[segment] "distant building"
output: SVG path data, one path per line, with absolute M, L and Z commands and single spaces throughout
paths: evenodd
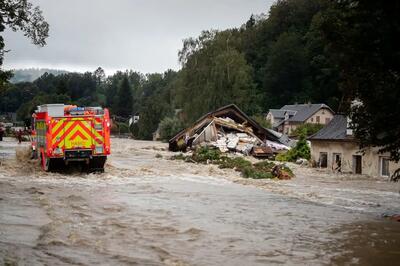
M 140 118 L 139 113 L 136 113 L 136 114 L 130 117 L 128 122 L 129 124 L 130 127 L 133 123 L 134 124 L 138 123 Z
M 316 162 L 317 166 L 323 168 L 328 168 L 338 172 L 359 174 L 363 174 L 371 176 L 390 177 L 400 166 L 400 164 L 389 160 L 389 153 L 379 154 L 378 152 L 378 148 L 368 148 L 362 153 L 359 148 L 359 142 L 355 138 L 352 131 L 348 126 L 348 120 L 346 116 L 340 115 L 335 115 L 331 122 L 318 132 L 309 138 L 311 142 L 311 159 Z
M 291 135 L 294 130 L 300 125 L 305 123 L 320 124 L 324 125 L 330 122 L 334 115 L 333 110 L 328 106 L 324 104 L 296 104 L 294 105 L 286 105 L 279 109 L 270 109 L 269 113 L 267 114 L 266 118 L 271 124 L 273 129 L 279 132 L 283 133 L 287 135 Z
M 8 112 L 0 114 L 0 121 L 3 122 L 13 122 L 11 123 L 17 122 L 17 114 L 14 112 Z

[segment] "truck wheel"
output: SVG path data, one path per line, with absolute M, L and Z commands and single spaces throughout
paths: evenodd
M 91 160 L 90 158 L 89 167 L 89 172 L 98 172 L 103 173 L 104 171 L 104 167 L 107 157 L 105 156 L 99 156 L 95 157 L 94 156 Z

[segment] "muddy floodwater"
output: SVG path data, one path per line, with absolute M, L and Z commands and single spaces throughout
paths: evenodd
M 163 143 L 138 141 L 112 138 L 112 155 L 107 162 L 105 174 L 83 174 L 78 171 L 59 173 L 45 173 L 40 170 L 38 162 L 29 160 L 29 155 L 26 150 L 27 144 L 18 145 L 15 140 L 6 138 L 0 145 L 0 263 L 7 265 L 280 265 L 400 265 L 400 223 L 382 217 L 382 214 L 400 213 L 400 184 L 390 183 L 383 179 L 354 176 L 333 175 L 313 169 L 293 166 L 297 178 L 287 181 L 242 179 L 234 170 L 222 170 L 212 165 L 199 165 L 169 160 L 170 154 Z

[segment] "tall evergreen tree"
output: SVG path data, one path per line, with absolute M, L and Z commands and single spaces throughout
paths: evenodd
M 131 114 L 132 116 L 133 100 L 132 92 L 128 78 L 125 76 L 122 81 L 119 88 L 117 96 L 117 100 L 114 112 L 118 115 L 124 117 L 129 117 Z

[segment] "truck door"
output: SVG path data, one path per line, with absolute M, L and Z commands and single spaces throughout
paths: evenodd
M 64 118 L 63 125 L 64 147 L 66 150 L 79 149 L 92 149 L 92 123 L 91 119 L 81 118 Z

